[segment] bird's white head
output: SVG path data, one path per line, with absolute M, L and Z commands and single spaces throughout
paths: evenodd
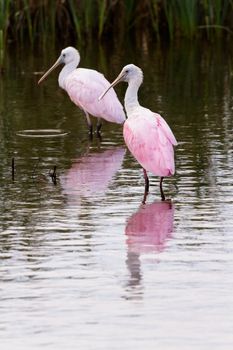
M 140 86 L 143 80 L 143 73 L 141 69 L 137 66 L 133 64 L 129 64 L 124 67 L 123 68 L 121 72 L 117 78 L 121 80 L 119 81 L 124 81 L 129 83 L 132 81 L 134 81 L 138 83 Z
M 61 51 L 61 54 L 59 58 L 60 62 L 60 63 L 67 64 L 71 63 L 71 62 L 76 64 L 76 68 L 80 61 L 80 55 L 78 51 L 78 50 L 73 47 L 67 47 Z
M 78 50 L 73 47 L 67 47 L 61 51 L 61 53 L 59 57 L 52 67 L 42 76 L 38 82 L 38 84 L 39 84 L 60 64 L 71 65 L 71 70 L 76 68 L 78 65 L 80 61 L 80 55 L 78 51 Z
M 138 87 L 142 84 L 143 80 L 143 73 L 141 69 L 137 66 L 133 64 L 129 64 L 125 66 L 124 66 L 122 70 L 118 76 L 111 84 L 102 94 L 99 98 L 100 101 L 109 90 L 111 88 L 118 84 L 120 82 L 124 81 L 129 83 L 130 84 L 132 83 L 138 86 Z

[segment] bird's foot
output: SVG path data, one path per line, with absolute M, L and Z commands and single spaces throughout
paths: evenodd
M 161 200 L 164 201 L 167 199 L 165 197 L 164 194 L 162 195 L 161 193 Z
M 146 188 L 143 196 L 142 204 L 146 204 L 146 200 L 149 193 L 149 191 L 146 191 Z

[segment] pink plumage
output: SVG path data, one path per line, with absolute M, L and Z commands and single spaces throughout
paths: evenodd
M 138 90 L 143 80 L 143 74 L 141 69 L 133 64 L 129 64 L 123 68 L 121 72 L 111 85 L 103 92 L 99 98 L 100 101 L 111 88 L 121 81 L 125 81 L 128 82 L 128 87 L 125 96 L 125 107 L 128 119 L 124 122 L 123 133 L 125 142 L 132 154 L 143 168 L 145 181 L 145 189 L 144 202 L 149 189 L 149 179 L 147 175 L 147 171 L 152 172 L 153 174 L 161 177 L 160 182 L 160 191 L 162 200 L 166 200 L 162 188 L 163 177 L 175 174 L 174 151 L 173 147 L 177 145 L 177 142 L 170 128 L 164 119 L 158 114 L 154 113 L 148 109 L 141 106 L 138 101 Z
M 153 174 L 161 177 L 173 175 L 175 171 L 174 156 L 174 151 L 173 147 L 177 144 L 176 140 L 170 128 L 163 118 L 158 114 L 152 112 L 142 107 L 139 107 L 134 115 L 128 118 L 125 123 L 123 131 L 125 142 L 130 151 L 143 168 L 148 171 L 153 173 Z
M 80 56 L 78 51 L 72 47 L 67 47 L 61 51 L 61 54 L 55 63 L 39 80 L 38 84 L 43 81 L 54 68 L 61 64 L 65 64 L 58 77 L 59 86 L 67 92 L 71 100 L 80 108 L 85 112 L 86 117 L 90 132 L 92 135 L 92 125 L 89 114 L 98 118 L 97 129 L 97 133 L 99 133 L 101 126 L 101 119 L 111 122 L 121 124 L 125 121 L 125 114 L 122 106 L 114 90 L 110 92 L 108 97 L 103 101 L 98 101 L 99 96 L 103 90 L 109 88 L 110 84 L 104 76 L 96 70 L 81 68 L 77 68 L 80 61 Z
M 111 85 L 104 76 L 100 73 L 94 70 L 81 68 L 77 68 L 67 76 L 64 82 L 64 87 L 68 94 L 71 100 L 79 107 L 93 116 L 97 117 L 102 118 L 110 122 L 121 124 L 125 121 L 125 116 L 122 105 L 120 103 L 114 90 L 112 89 L 109 93 L 108 99 L 105 99 L 101 101 L 98 101 L 98 98 L 101 92 L 106 89 Z

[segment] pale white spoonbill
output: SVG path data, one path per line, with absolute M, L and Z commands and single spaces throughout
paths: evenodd
M 104 76 L 104 75 L 95 70 L 83 68 L 77 68 L 80 61 L 80 55 L 77 49 L 71 47 L 67 47 L 61 51 L 61 53 L 59 57 L 52 67 L 42 76 L 38 82 L 39 85 L 49 74 L 53 70 L 60 64 L 64 64 L 65 65 L 61 71 L 58 80 L 59 86 L 67 92 L 71 100 L 85 113 L 90 133 L 92 134 L 93 126 L 89 114 L 98 118 L 97 127 L 97 133 L 99 133 L 101 126 L 101 118 L 102 118 L 110 122 L 121 124 L 125 121 L 125 114 L 122 106 L 114 90 L 111 90 L 110 96 L 99 103 L 98 98 L 102 91 L 110 87 L 110 84 Z
M 123 132 L 125 143 L 132 154 L 143 168 L 145 181 L 145 193 L 147 194 L 149 190 L 149 180 L 147 172 L 151 172 L 155 175 L 160 177 L 160 191 L 162 200 L 165 200 L 165 197 L 162 186 L 164 177 L 173 175 L 175 173 L 174 152 L 173 146 L 177 145 L 176 139 L 167 123 L 159 114 L 155 113 L 148 109 L 141 106 L 138 101 L 138 90 L 143 80 L 143 73 L 141 69 L 133 64 L 129 64 L 123 68 L 119 75 L 112 83 L 102 94 L 98 100 L 102 100 L 105 94 L 118 83 L 122 81 L 128 82 L 128 87 L 124 98 L 126 112 L 128 119 L 124 122 Z

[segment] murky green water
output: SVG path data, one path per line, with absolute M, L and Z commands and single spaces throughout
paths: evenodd
M 227 47 L 220 49 L 202 46 L 165 49 L 152 48 L 143 50 L 127 49 L 119 52 L 105 49 L 81 51 L 81 66 L 100 69 L 111 81 L 124 65 L 133 61 L 144 69 L 144 83 L 140 91 L 140 100 L 142 104 L 162 114 L 173 129 L 179 144 L 176 150 L 176 176 L 165 181 L 164 190 L 172 202 L 161 203 L 157 178 L 152 178 L 152 187 L 145 206 L 141 205 L 143 194 L 143 178 L 141 169 L 125 148 L 120 125 L 103 124 L 102 142 L 95 137 L 92 142 L 88 140 L 85 120 L 82 113 L 57 86 L 58 70 L 41 86 L 37 86 L 38 72 L 49 67 L 59 53 L 54 51 L 45 56 L 42 52 L 31 56 L 29 49 L 9 56 L 6 73 L 0 79 L 0 262 L 0 336 L 2 349 L 156 349 L 232 349 L 233 305 L 232 280 L 233 256 L 233 135 L 232 60 Z M 15 134 L 21 129 L 49 129 L 60 128 L 70 134 L 59 138 L 25 138 Z M 126 88 L 123 84 L 116 89 L 121 99 Z M 57 184 L 49 176 L 57 166 Z M 11 159 L 15 158 L 15 174 L 12 180 Z

